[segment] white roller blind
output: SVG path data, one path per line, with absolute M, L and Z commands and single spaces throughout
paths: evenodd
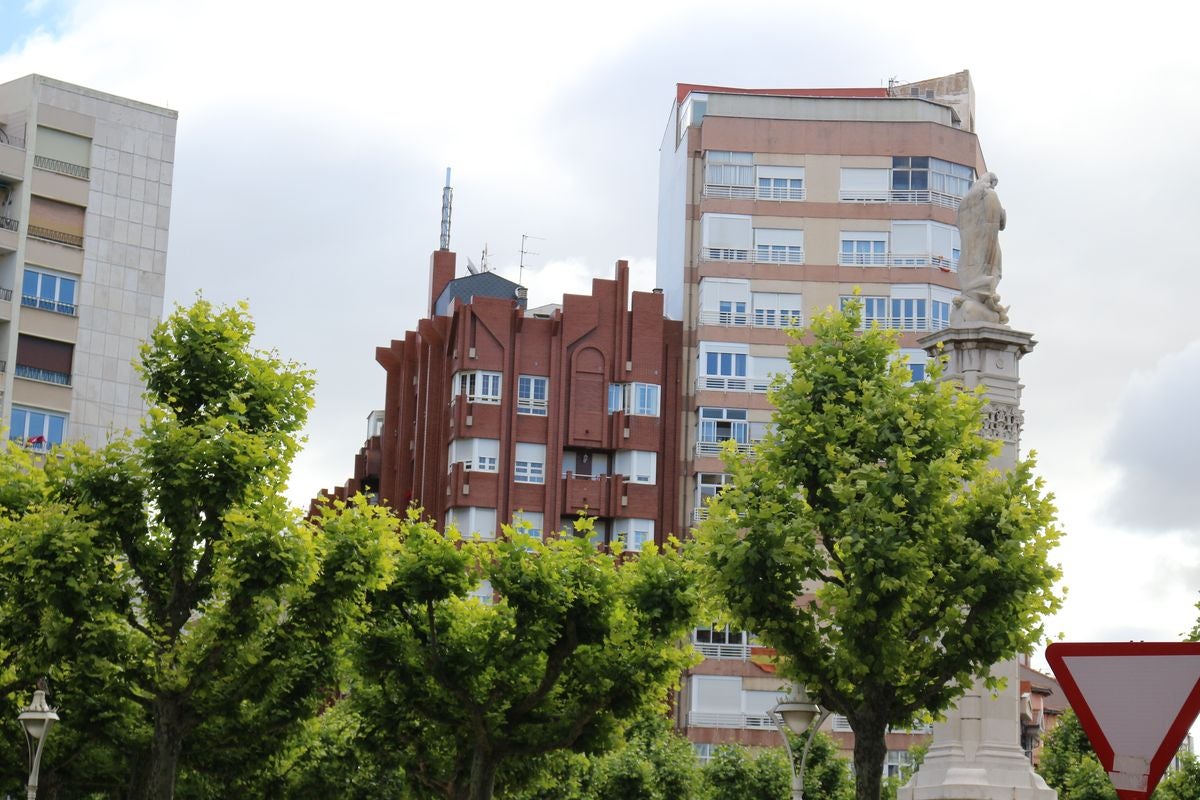
M 905 299 L 928 299 L 930 286 L 927 284 L 893 284 L 890 294 L 892 298 Z
M 752 237 L 752 224 L 751 217 L 746 216 L 720 215 L 706 214 L 702 216 L 703 238 L 703 246 L 709 248 L 740 250 L 747 250 L 751 247 Z
M 898 254 L 919 254 L 929 252 L 928 235 L 928 224 L 923 222 L 918 223 L 894 222 L 892 228 L 892 250 Z
M 890 169 L 865 168 L 841 168 L 841 190 L 873 190 L 884 191 L 889 188 Z
M 789 364 L 787 357 L 770 357 L 756 356 L 751 359 L 752 377 L 763 379 L 769 378 L 776 374 L 788 372 Z
M 758 691 L 744 691 L 742 695 L 743 705 L 743 711 L 748 714 L 761 715 L 766 715 L 786 693 L 782 692 Z
M 84 167 L 90 167 L 91 140 L 80 136 L 63 132 L 55 129 L 38 126 L 37 132 L 36 155 Z
M 804 230 L 776 229 L 763 229 L 754 229 L 754 239 L 756 245 L 793 246 L 804 247 Z
M 517 442 L 516 446 L 515 455 L 516 460 L 539 463 L 545 463 L 545 458 L 546 448 L 544 444 L 524 443 Z
M 932 246 L 931 250 L 933 254 L 949 259 L 953 257 L 953 250 L 960 249 L 959 236 L 958 230 L 953 227 L 936 223 L 932 223 Z
M 700 302 L 702 307 L 708 309 L 717 309 L 719 301 L 746 301 L 749 297 L 749 281 L 736 281 L 719 279 L 703 278 L 700 285 Z
M 741 709 L 741 678 L 693 676 L 693 710 L 712 713 L 739 713 Z
M 791 167 L 781 166 L 761 165 L 757 167 L 757 176 L 760 178 L 778 178 L 801 179 L 805 177 L 805 167 Z

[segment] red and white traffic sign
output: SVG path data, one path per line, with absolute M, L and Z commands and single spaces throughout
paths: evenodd
M 1045 656 L 1121 800 L 1145 800 L 1154 790 L 1200 712 L 1200 643 L 1056 643 L 1049 646 Z

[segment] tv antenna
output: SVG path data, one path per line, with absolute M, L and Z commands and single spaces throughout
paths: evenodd
M 520 252 L 519 271 L 518 283 L 523 283 L 523 274 L 525 255 L 540 255 L 540 253 L 526 250 L 528 240 L 546 241 L 545 237 L 540 237 L 527 234 L 522 234 L 522 240 Z
M 448 251 L 450 244 L 451 216 L 452 199 L 451 176 L 451 169 L 447 166 L 445 182 L 442 195 L 442 210 L 440 240 L 440 250 Z

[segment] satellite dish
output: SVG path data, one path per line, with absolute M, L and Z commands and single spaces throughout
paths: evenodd
M 467 269 L 469 273 L 473 275 L 479 273 L 479 268 L 474 264 L 472 260 L 468 256 L 467 263 Z

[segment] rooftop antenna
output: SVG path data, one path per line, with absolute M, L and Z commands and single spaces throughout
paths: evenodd
M 545 241 L 545 237 L 540 237 L 527 234 L 522 234 L 522 241 L 520 253 L 519 270 L 519 276 L 518 283 L 523 283 L 523 274 L 525 255 L 539 255 L 539 253 L 526 250 L 527 241 L 531 239 L 541 241 Z
M 488 259 L 489 255 L 487 242 L 485 244 L 482 251 L 480 270 L 483 271 L 489 271 Z
M 442 195 L 442 209 L 440 243 L 440 250 L 445 251 L 449 251 L 450 241 L 452 197 L 451 178 L 451 169 L 447 166 L 445 182 Z

